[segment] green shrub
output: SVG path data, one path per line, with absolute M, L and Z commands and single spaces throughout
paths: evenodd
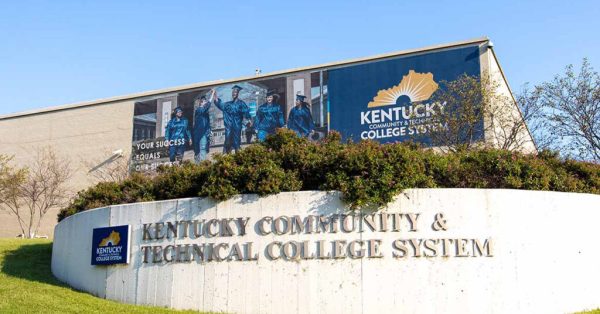
M 208 164 L 209 172 L 208 178 L 203 183 L 196 195 L 209 197 L 219 200 L 224 200 L 236 194 L 245 193 L 255 193 L 261 196 L 278 193 L 284 191 L 296 191 L 300 189 L 302 184 L 299 179 L 296 171 L 284 169 L 281 164 L 281 159 L 277 153 L 268 147 L 261 145 L 252 145 L 235 154 L 229 155 L 216 155 L 214 163 Z
M 380 207 L 388 203 L 401 191 L 408 188 L 498 188 L 579 192 L 600 194 L 600 165 L 571 160 L 561 160 L 555 152 L 543 151 L 536 155 L 527 155 L 513 152 L 491 149 L 464 151 L 442 155 L 412 143 L 381 144 L 371 141 L 363 141 L 356 143 L 342 143 L 339 133 L 332 132 L 321 142 L 315 143 L 303 138 L 299 138 L 291 131 L 282 129 L 261 143 L 251 145 L 237 153 L 228 155 L 217 154 L 212 160 L 196 164 L 187 162 L 177 167 L 160 167 L 154 176 L 135 173 L 122 182 L 104 182 L 79 192 L 70 205 L 60 211 L 59 220 L 81 211 L 106 205 L 187 197 L 207 197 L 217 200 L 225 200 L 237 194 L 254 193 L 262 196 L 287 191 L 310 190 L 339 190 L 343 199 L 352 208 Z
M 158 199 L 167 199 L 189 197 L 196 197 L 203 183 L 208 179 L 210 170 L 210 164 L 206 162 L 199 165 L 195 165 L 189 162 L 185 162 L 181 166 L 175 167 L 167 167 L 161 166 L 158 170 L 158 174 L 153 181 L 153 195 Z
M 65 218 L 76 213 L 90 209 L 116 204 L 140 202 L 145 201 L 152 201 L 157 199 L 154 194 L 153 187 L 153 180 L 149 177 L 139 173 L 133 173 L 128 178 L 121 182 L 102 182 L 85 190 L 78 192 L 77 195 L 67 207 L 62 209 L 57 216 L 59 221 Z

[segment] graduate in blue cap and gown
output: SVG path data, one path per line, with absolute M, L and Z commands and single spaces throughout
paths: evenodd
M 309 105 L 303 100 L 307 97 L 302 95 L 296 95 L 296 101 L 295 105 L 290 111 L 288 117 L 288 129 L 295 131 L 298 136 L 302 137 L 306 137 L 310 135 L 314 128 L 314 124 Z
M 284 126 L 284 116 L 280 105 L 275 101 L 280 97 L 273 91 L 268 91 L 266 99 L 267 102 L 258 107 L 254 122 L 254 127 L 257 133 L 257 137 L 259 141 L 264 141 L 267 135 L 275 133 L 276 129 Z
M 176 107 L 174 110 L 175 115 L 167 124 L 165 131 L 165 138 L 169 143 L 169 159 L 172 163 L 177 160 L 181 161 L 183 158 L 186 143 L 192 144 L 192 138 L 190 133 L 188 120 L 183 115 L 183 111 L 181 107 Z
M 211 106 L 211 102 L 207 101 L 205 96 L 200 96 L 200 95 L 195 98 L 194 103 L 195 110 L 194 111 L 194 122 L 192 136 L 193 141 L 194 159 L 196 163 L 198 163 L 206 159 L 210 143 L 209 139 L 211 131 L 209 110 Z
M 239 99 L 239 93 L 243 88 L 235 84 L 232 88 L 232 100 L 224 103 L 217 97 L 215 92 L 213 91 L 215 105 L 223 112 L 223 116 L 225 129 L 225 141 L 223 151 L 225 153 L 229 153 L 233 150 L 239 151 L 241 143 L 241 135 L 243 119 L 245 118 L 249 120 L 251 119 L 248 106 L 246 104 L 243 100 Z

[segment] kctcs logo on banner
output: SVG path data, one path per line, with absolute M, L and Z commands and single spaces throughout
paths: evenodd
M 442 86 L 441 81 L 452 81 L 464 74 L 475 76 L 480 76 L 479 51 L 478 45 L 449 50 L 349 66 L 330 70 L 328 84 L 330 104 L 331 129 L 339 131 L 345 139 L 351 138 L 356 141 L 370 139 L 385 143 L 411 140 L 428 144 L 432 140 L 428 137 L 433 128 L 444 127 L 435 117 L 453 106 L 432 101 L 432 97 Z
M 445 104 L 426 102 L 437 89 L 439 85 L 435 82 L 432 73 L 418 73 L 410 69 L 408 74 L 403 77 L 399 84 L 388 89 L 380 90 L 367 107 L 365 111 L 361 111 L 360 125 L 367 125 L 369 130 L 361 131 L 360 139 L 383 139 L 391 137 L 412 136 L 427 133 L 428 129 L 434 127 L 441 127 L 435 124 L 435 116 L 443 112 Z
M 129 250 L 130 228 L 129 224 L 120 226 L 97 228 L 93 230 L 92 256 L 91 263 L 93 265 L 101 265 L 124 264 L 129 263 Z

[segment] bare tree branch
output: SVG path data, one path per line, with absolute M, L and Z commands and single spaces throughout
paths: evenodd
M 524 118 L 519 111 L 515 102 L 509 95 L 500 91 L 501 83 L 490 79 L 489 75 L 477 76 L 470 76 L 465 74 L 452 81 L 441 81 L 442 86 L 433 96 L 431 100 L 435 103 L 444 104 L 444 110 L 435 115 L 438 127 L 431 129 L 428 135 L 433 145 L 439 147 L 442 151 L 451 152 L 489 146 L 507 150 L 522 150 L 528 145 L 533 146 L 532 140 L 528 133 Z
M 543 91 L 541 87 L 530 88 L 529 84 L 524 84 L 520 92 L 516 95 L 516 99 L 524 119 L 528 127 L 529 131 L 533 137 L 538 150 L 545 150 L 550 149 L 552 144 L 555 140 L 556 136 L 552 134 L 551 130 L 549 126 L 549 121 L 545 118 L 546 113 L 545 108 L 540 101 Z
M 564 74 L 556 75 L 552 81 L 545 83 L 538 87 L 541 91 L 540 103 L 545 109 L 544 117 L 548 122 L 548 127 L 559 139 L 551 143 L 551 148 L 560 151 L 563 156 L 593 161 L 600 162 L 600 76 L 594 70 L 587 59 L 583 59 L 579 73 L 575 73 L 573 65 L 566 66 Z
M 4 157 L 0 157 L 0 191 L 2 198 L 0 202 L 0 207 L 7 210 L 16 217 L 24 236 L 32 239 L 38 232 L 42 219 L 50 209 L 59 207 L 64 205 L 68 199 L 69 193 L 66 184 L 73 173 L 68 159 L 59 158 L 52 149 L 46 148 L 38 151 L 31 165 L 27 168 L 20 169 L 10 166 L 7 161 L 2 163 Z

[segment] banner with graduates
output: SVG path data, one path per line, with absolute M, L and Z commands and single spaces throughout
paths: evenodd
M 240 81 L 138 100 L 135 104 L 133 124 L 131 169 L 135 171 L 151 171 L 163 164 L 177 164 L 187 160 L 199 163 L 216 153 L 233 153 L 252 143 L 263 140 L 280 128 L 287 128 L 294 131 L 297 135 L 317 141 L 325 136 L 329 130 L 339 131 L 344 139 L 359 140 L 376 140 L 384 143 L 410 140 L 429 144 L 428 133 L 433 128 L 442 127 L 436 121 L 436 116 L 448 108 L 447 104 L 431 101 L 432 96 L 443 88 L 441 82 L 453 81 L 462 75 L 480 76 L 479 47 L 474 45 L 464 47 L 355 63 L 244 81 Z

